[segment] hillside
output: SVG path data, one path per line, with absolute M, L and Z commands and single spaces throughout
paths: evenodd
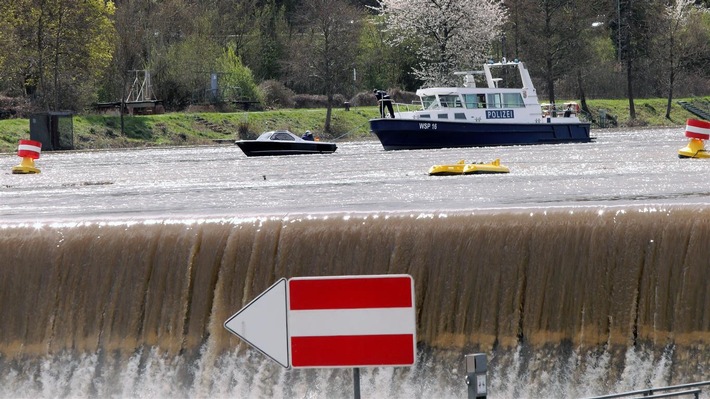
M 377 107 L 352 107 L 349 111 L 334 108 L 332 121 L 333 133 L 327 134 L 322 131 L 326 109 L 287 109 L 257 112 L 213 113 L 176 113 L 142 116 L 126 116 L 123 135 L 120 126 L 120 117 L 116 115 L 78 115 L 73 118 L 74 132 L 74 145 L 76 149 L 98 149 L 152 146 L 203 145 L 232 141 L 239 138 L 253 138 L 263 131 L 277 129 L 287 129 L 299 133 L 310 130 L 323 139 L 341 141 L 371 139 L 367 120 L 377 116 Z M 629 122 L 627 100 L 589 100 L 588 104 L 594 115 L 594 120 L 598 123 L 600 110 L 605 110 L 608 116 L 606 127 L 615 127 L 614 120 L 618 121 L 616 126 L 684 126 L 687 119 L 696 117 L 685 110 L 674 101 L 670 120 L 664 118 L 666 99 L 640 99 L 635 102 L 637 119 Z M 0 152 L 14 152 L 20 139 L 29 139 L 29 119 L 7 119 L 0 121 Z M 710 96 L 702 98 L 680 100 L 710 103 Z M 593 128 L 601 128 L 594 123 Z

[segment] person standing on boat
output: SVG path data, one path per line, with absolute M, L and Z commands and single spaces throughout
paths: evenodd
M 314 141 L 314 137 L 311 132 L 310 130 L 306 130 L 306 131 L 302 137 L 303 140 L 312 141 Z
M 374 89 L 373 92 L 378 100 L 380 113 L 381 117 L 384 118 L 386 117 L 385 112 L 385 106 L 386 106 L 391 118 L 394 118 L 394 113 L 393 108 L 392 101 L 389 95 L 385 91 Z
M 567 105 L 567 107 L 565 111 L 564 112 L 564 117 L 570 117 L 572 113 L 572 107 L 571 105 Z

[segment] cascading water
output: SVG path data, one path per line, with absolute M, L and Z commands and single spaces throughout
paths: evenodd
M 225 331 L 222 322 L 281 277 L 403 273 L 414 277 L 419 347 L 416 367 L 362 369 L 361 376 L 362 397 L 465 397 L 463 354 L 481 352 L 489 355 L 489 398 L 569 398 L 708 379 L 710 364 L 710 296 L 707 289 L 710 229 L 708 209 L 680 206 L 607 210 L 509 211 L 411 213 L 273 217 L 175 222 L 170 221 L 4 225 L 0 230 L 0 397 L 154 397 L 327 398 L 352 396 L 351 370 L 284 370 Z

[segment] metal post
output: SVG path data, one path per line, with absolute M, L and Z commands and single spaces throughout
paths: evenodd
M 471 354 L 465 355 L 466 363 L 466 376 L 465 381 L 468 388 L 468 399 L 487 398 L 487 359 L 485 354 Z
M 354 394 L 354 399 L 360 399 L 360 384 L 359 367 L 358 369 L 357 367 L 353 369 L 353 374 Z

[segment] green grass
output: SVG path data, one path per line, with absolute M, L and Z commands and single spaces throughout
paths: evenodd
M 710 101 L 710 96 L 706 97 L 700 97 L 693 99 L 674 99 L 671 105 L 670 119 L 665 118 L 667 103 L 667 99 L 635 99 L 634 104 L 636 114 L 636 118 L 632 121 L 630 117 L 629 104 L 628 99 L 610 100 L 589 100 L 588 103 L 590 109 L 596 118 L 598 119 L 599 111 L 603 109 L 617 120 L 619 127 L 644 126 L 654 126 L 658 127 L 667 126 L 678 126 L 685 125 L 687 119 L 696 117 L 678 105 L 677 101 L 683 100 L 691 102 L 694 100 L 699 100 Z
M 242 136 L 255 137 L 263 131 L 279 129 L 288 129 L 299 134 L 309 129 L 318 137 L 329 140 L 356 140 L 370 138 L 368 120 L 378 115 L 377 107 L 352 107 L 349 112 L 339 108 L 333 110 L 330 135 L 323 131 L 326 109 L 289 109 L 253 112 L 209 113 L 171 113 L 159 115 L 124 117 L 124 128 L 122 134 L 120 116 L 78 115 L 73 118 L 75 149 L 119 148 L 174 145 L 202 145 L 211 144 L 218 140 L 234 140 L 239 138 L 238 132 L 242 131 Z M 636 119 L 630 121 L 628 99 L 614 100 L 587 100 L 594 119 L 598 120 L 599 113 L 602 109 L 617 120 L 619 126 L 683 126 L 692 115 L 677 104 L 678 100 L 692 101 L 689 99 L 675 99 L 672 104 L 670 120 L 665 118 L 666 99 L 639 99 L 635 101 Z M 0 152 L 14 152 L 20 139 L 29 139 L 29 120 L 25 119 L 0 120 Z M 710 103 L 709 97 L 698 98 Z

